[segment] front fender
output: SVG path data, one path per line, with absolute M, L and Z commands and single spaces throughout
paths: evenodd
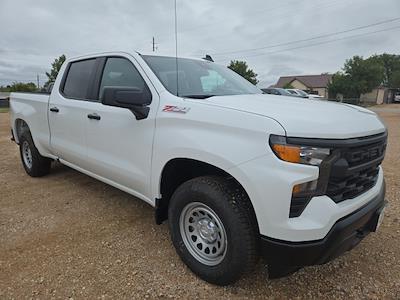
M 183 158 L 192 159 L 212 165 L 229 173 L 229 169 L 247 161 L 272 153 L 268 141 L 270 134 L 284 135 L 285 131 L 280 124 L 269 118 L 239 111 L 203 105 L 195 103 L 190 103 L 190 111 L 185 114 L 162 112 L 158 113 L 153 152 L 151 187 L 151 194 L 154 199 L 160 197 L 160 185 L 163 168 L 173 158 Z

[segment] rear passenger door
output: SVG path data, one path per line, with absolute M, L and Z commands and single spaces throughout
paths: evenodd
M 97 116 L 97 119 L 87 119 L 86 132 L 89 169 L 92 172 L 136 192 L 138 196 L 148 196 L 149 192 L 151 168 L 152 146 L 155 128 L 155 119 L 159 98 L 154 88 L 137 63 L 132 57 L 105 57 L 100 65 L 95 86 L 98 86 L 97 95 L 98 101 L 89 103 L 89 114 Z M 149 114 L 146 119 L 138 120 L 129 109 L 103 105 L 101 101 L 105 87 L 111 87 L 134 88 L 140 90 L 149 89 L 152 95 Z
M 69 163 L 83 168 L 87 168 L 87 151 L 85 133 L 85 128 L 87 121 L 87 105 L 91 101 L 91 89 L 97 65 L 96 58 L 88 59 L 70 62 L 66 68 L 59 90 L 53 90 L 50 99 L 48 115 L 51 135 L 50 138 L 50 144 L 54 153 L 61 159 Z

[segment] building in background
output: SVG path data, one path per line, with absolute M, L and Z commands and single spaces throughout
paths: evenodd
M 319 75 L 306 75 L 284 76 L 280 77 L 277 83 L 274 87 L 283 88 L 291 87 L 292 88 L 299 89 L 311 94 L 316 94 L 325 98 L 328 98 L 328 85 L 332 79 L 333 74 L 321 74 Z
M 360 103 L 375 104 L 392 103 L 396 103 L 400 102 L 399 98 L 400 92 L 400 88 L 389 88 L 382 86 L 381 86 L 374 89 L 369 93 L 363 94 L 360 96 Z

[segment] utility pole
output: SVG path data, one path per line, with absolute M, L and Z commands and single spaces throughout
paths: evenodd
M 37 74 L 37 88 L 40 89 L 39 82 L 39 74 Z
M 155 39 L 153 36 L 152 41 L 152 50 L 154 53 L 156 49 L 157 49 L 155 41 Z

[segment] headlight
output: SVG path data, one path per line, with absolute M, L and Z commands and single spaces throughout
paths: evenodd
M 325 158 L 326 158 L 330 155 L 331 151 L 329 148 L 324 148 L 308 146 L 296 145 L 286 144 L 286 137 L 282 136 L 272 135 L 270 137 L 270 144 L 273 151 L 280 159 L 288 162 L 305 164 L 310 165 L 319 166 Z

